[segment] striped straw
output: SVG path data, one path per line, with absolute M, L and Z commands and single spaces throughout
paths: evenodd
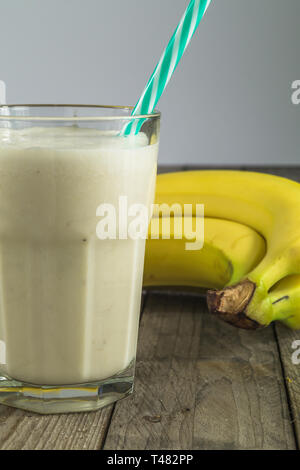
M 151 113 L 154 109 L 169 81 L 196 30 L 208 7 L 211 0 L 191 0 L 175 31 L 161 57 L 140 98 L 133 110 L 131 115 L 143 115 Z M 122 135 L 136 134 L 138 133 L 145 119 L 130 121 L 122 131 Z

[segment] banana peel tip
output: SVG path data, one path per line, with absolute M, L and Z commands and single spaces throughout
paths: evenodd
M 209 311 L 224 321 L 236 327 L 249 330 L 255 330 L 264 326 L 256 321 L 248 317 L 246 311 L 256 289 L 255 283 L 247 279 L 221 290 L 209 290 L 207 293 L 207 303 Z

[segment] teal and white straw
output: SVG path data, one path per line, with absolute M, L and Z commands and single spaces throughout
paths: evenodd
M 131 115 L 143 115 L 151 113 L 154 109 L 169 81 L 196 30 L 208 7 L 211 0 L 191 0 L 175 31 L 161 57 L 142 94 L 139 100 L 133 110 Z M 124 135 L 134 134 L 138 133 L 144 120 L 133 120 L 126 125 L 122 133 Z

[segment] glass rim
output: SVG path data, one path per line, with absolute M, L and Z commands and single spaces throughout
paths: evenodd
M 0 120 L 25 121 L 101 121 L 134 120 L 141 119 L 160 118 L 162 113 L 155 109 L 152 113 L 136 115 L 96 116 L 24 116 L 0 115 Z M 81 104 L 2 104 L 0 107 L 0 113 L 2 109 L 23 108 L 84 108 L 101 109 L 124 110 L 132 111 L 134 108 L 133 106 L 105 105 Z

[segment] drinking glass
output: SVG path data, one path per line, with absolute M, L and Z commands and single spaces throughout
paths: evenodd
M 150 212 L 154 197 L 159 139 L 160 114 L 156 112 L 142 116 L 131 116 L 131 107 L 68 105 L 13 105 L 0 107 L 0 403 L 41 413 L 52 413 L 96 410 L 132 393 L 143 274 L 145 236 L 131 234 L 137 225 L 138 209 Z M 124 133 L 125 126 L 140 119 L 143 126 L 137 135 Z

